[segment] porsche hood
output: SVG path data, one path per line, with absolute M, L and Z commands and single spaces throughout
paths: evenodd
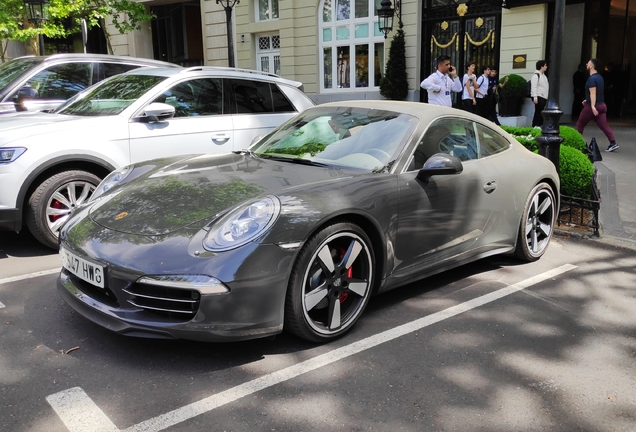
M 358 171 L 317 167 L 257 158 L 249 155 L 235 154 L 205 155 L 183 159 L 158 162 L 153 160 L 137 166 L 131 175 L 143 174 L 96 202 L 90 211 L 90 218 L 100 225 L 116 231 L 137 235 L 164 235 L 191 225 L 196 229 L 237 205 L 260 196 L 294 190 L 296 186 L 336 181 L 362 174 Z

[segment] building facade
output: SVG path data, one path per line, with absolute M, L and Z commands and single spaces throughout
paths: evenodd
M 306 93 L 318 103 L 350 99 L 380 99 L 379 83 L 383 76 L 393 32 L 386 39 L 378 27 L 377 11 L 380 7 L 381 0 L 240 0 L 232 12 L 233 49 L 237 67 L 261 70 L 303 82 Z M 434 68 L 434 59 L 441 54 L 449 55 L 460 72 L 468 61 L 497 66 L 501 75 L 516 73 L 529 80 L 537 60 L 550 59 L 554 9 L 553 1 L 535 0 L 402 0 L 400 9 L 406 40 L 406 59 L 409 88 L 408 100 L 424 101 L 426 96 L 418 85 Z M 570 113 L 573 98 L 572 77 L 579 63 L 598 56 L 606 65 L 607 93 L 611 114 L 620 115 L 622 109 L 636 109 L 636 69 L 631 66 L 636 57 L 636 44 L 631 43 L 636 30 L 636 0 L 574 0 L 566 2 L 566 19 L 564 27 L 560 77 L 549 76 L 550 80 L 559 79 L 561 84 L 560 106 L 566 115 Z M 179 2 L 160 0 L 141 0 L 157 17 L 131 34 L 119 35 L 111 25 L 107 26 L 113 53 L 171 61 L 186 66 L 207 65 L 228 66 L 228 45 L 225 10 L 214 0 L 194 0 Z M 526 101 L 525 111 L 533 110 L 530 102 Z

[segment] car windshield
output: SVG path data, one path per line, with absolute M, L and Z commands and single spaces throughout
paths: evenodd
M 376 172 L 385 172 L 389 170 L 418 124 L 418 118 L 406 114 L 383 110 L 343 107 L 317 107 L 304 112 L 274 131 L 250 149 L 259 157 L 296 162 L 313 163 L 317 165 L 329 165 L 364 169 Z
M 6 88 L 12 81 L 40 62 L 41 61 L 34 58 L 18 58 L 20 59 L 15 59 L 0 65 L 0 92 Z
M 73 97 L 54 112 L 61 114 L 83 116 L 103 116 L 118 115 L 139 98 L 159 83 L 167 78 L 166 77 L 150 75 L 119 75 L 112 78 Z

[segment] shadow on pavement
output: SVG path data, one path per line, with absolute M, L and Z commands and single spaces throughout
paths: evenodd
M 8 231 L 0 231 L 0 259 L 6 258 L 10 256 L 23 258 L 28 257 L 44 256 L 57 254 L 59 252 L 43 245 L 34 238 L 27 230 L 24 230 L 19 233 Z

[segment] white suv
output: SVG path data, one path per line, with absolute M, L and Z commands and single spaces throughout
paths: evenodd
M 37 240 L 56 249 L 58 231 L 74 207 L 86 201 L 102 178 L 115 169 L 139 161 L 183 154 L 220 153 L 249 148 L 255 137 L 262 135 L 314 104 L 303 92 L 302 84 L 269 74 L 232 68 L 195 67 L 187 69 L 171 68 L 138 69 L 103 81 L 72 98 L 53 112 L 7 114 L 0 117 L 0 228 L 20 231 L 24 222 Z
M 19 57 L 0 65 L 0 114 L 12 113 L 18 111 L 38 111 L 55 108 L 65 101 L 79 92 L 104 79 L 141 67 L 181 67 L 175 64 L 154 60 L 134 57 L 97 54 L 70 53 L 36 57 L 32 56 Z

